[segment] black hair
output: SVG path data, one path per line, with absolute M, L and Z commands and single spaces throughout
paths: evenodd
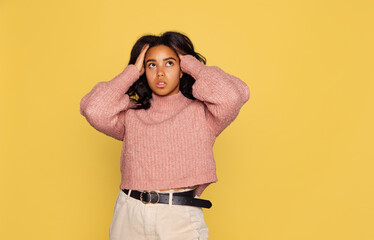
M 136 42 L 133 47 L 130 55 L 130 59 L 128 64 L 135 64 L 136 61 L 144 45 L 149 44 L 149 48 L 160 45 L 164 45 L 172 49 L 176 53 L 177 57 L 179 52 L 183 55 L 188 54 L 194 56 L 198 60 L 204 64 L 206 64 L 206 58 L 199 53 L 195 52 L 194 47 L 190 39 L 185 35 L 181 33 L 172 31 L 168 31 L 159 36 L 151 35 L 145 35 L 139 38 Z M 150 106 L 150 100 L 152 97 L 152 91 L 148 84 L 146 77 L 145 70 L 143 75 L 141 75 L 137 81 L 133 83 L 126 93 L 128 94 L 131 100 L 138 103 L 136 109 L 148 109 Z M 184 72 L 180 80 L 180 84 L 179 89 L 184 96 L 193 100 L 196 100 L 192 94 L 192 86 L 196 80 L 192 76 Z

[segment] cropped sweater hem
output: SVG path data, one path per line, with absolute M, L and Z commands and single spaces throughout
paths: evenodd
M 218 179 L 215 172 L 207 172 L 203 175 L 199 175 L 199 178 L 193 179 L 192 180 L 188 177 L 182 179 L 158 180 L 151 180 L 153 181 L 148 183 L 143 184 L 139 184 L 136 182 L 129 180 L 123 180 L 119 187 L 122 189 L 128 189 L 144 191 L 149 191 L 169 189 L 180 188 L 185 188 L 194 186 L 198 185 L 196 191 L 196 195 L 200 196 L 202 194 L 202 190 L 212 183 L 217 183 Z

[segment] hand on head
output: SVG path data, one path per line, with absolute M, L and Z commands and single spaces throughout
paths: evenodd
M 144 74 L 145 71 L 144 66 L 145 54 L 147 51 L 149 47 L 149 44 L 145 44 L 142 49 L 139 55 L 138 56 L 136 61 L 134 65 L 138 68 L 140 75 Z M 184 55 L 185 55 L 178 51 L 178 56 L 180 60 L 181 61 Z
M 178 52 L 178 56 L 181 61 L 183 59 L 181 58 L 185 55 L 182 55 L 182 54 Z
M 137 58 L 136 63 L 135 61 L 135 66 L 138 68 L 140 75 L 144 74 L 144 62 L 145 54 L 149 47 L 149 44 L 145 44 L 147 45 L 144 45 L 141 51 L 141 52 Z

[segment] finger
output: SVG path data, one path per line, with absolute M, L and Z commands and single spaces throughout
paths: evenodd
M 144 45 L 141 51 L 141 53 L 143 56 L 148 49 L 149 47 L 149 44 L 145 44 L 147 45 Z
M 135 65 L 138 69 L 141 75 L 144 73 L 144 64 L 145 54 L 148 48 L 149 48 L 149 44 L 145 44 L 142 48 L 142 49 L 136 60 Z
M 139 58 L 141 62 L 143 62 L 145 58 L 146 51 L 147 51 L 149 47 L 148 43 L 147 45 L 143 46 L 141 53 L 139 54 Z
M 178 54 L 179 59 L 182 59 L 183 55 L 179 53 Z

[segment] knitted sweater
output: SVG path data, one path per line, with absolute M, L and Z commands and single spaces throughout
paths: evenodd
M 129 64 L 124 70 L 110 81 L 97 83 L 91 91 L 82 98 L 80 105 L 80 112 L 94 128 L 103 133 L 116 139 L 123 141 L 120 163 L 121 179 L 120 189 L 155 190 L 177 188 L 199 185 L 195 193 L 199 197 L 209 184 L 217 182 L 216 167 L 212 149 L 216 138 L 237 116 L 241 108 L 249 99 L 249 88 L 245 83 L 236 77 L 226 73 L 217 66 L 206 66 L 191 55 L 185 55 L 181 60 L 180 64 L 182 71 L 189 74 L 196 80 L 192 87 L 192 93 L 196 100 L 187 99 L 180 91 L 176 94 L 165 96 L 160 96 L 153 93 L 150 102 L 152 106 L 148 109 L 134 109 L 135 102 L 125 93 L 129 88 L 140 76 L 139 70 L 133 64 Z

